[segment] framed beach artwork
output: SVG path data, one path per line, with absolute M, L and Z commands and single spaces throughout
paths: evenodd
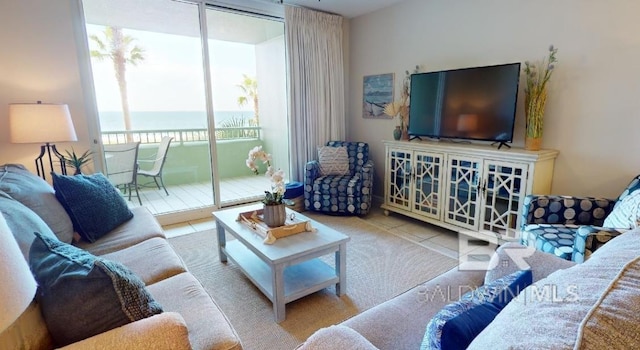
M 393 102 L 394 94 L 394 73 L 386 73 L 388 74 L 383 74 L 364 76 L 363 81 L 363 118 L 383 118 L 390 119 L 393 117 L 386 115 L 383 111 L 385 106 L 389 103 Z

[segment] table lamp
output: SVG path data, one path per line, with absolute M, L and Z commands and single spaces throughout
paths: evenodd
M 0 314 L 0 334 L 14 323 L 18 318 L 27 308 L 32 301 L 35 295 L 37 286 L 26 260 L 6 222 L 4 216 L 0 212 L 0 247 L 2 247 L 2 254 L 0 254 L 0 276 L 2 276 L 2 283 L 0 283 L 0 303 L 2 303 L 2 311 Z
M 46 180 L 44 167 L 42 159 L 46 152 L 48 158 L 51 171 L 54 171 L 53 165 L 52 152 L 60 161 L 62 174 L 66 174 L 66 166 L 64 160 L 64 156 L 58 152 L 53 142 L 60 142 L 77 141 L 77 138 L 67 104 L 45 104 L 38 101 L 37 103 L 25 104 L 9 104 L 9 119 L 10 139 L 12 143 L 43 143 L 39 156 L 35 159 L 37 174 Z

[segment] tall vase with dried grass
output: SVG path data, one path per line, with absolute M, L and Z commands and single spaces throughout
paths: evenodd
M 541 146 L 545 108 L 547 99 L 547 84 L 552 74 L 555 67 L 557 49 L 552 44 L 549 48 L 549 56 L 538 63 L 525 62 L 525 67 L 524 71 L 526 76 L 525 101 L 526 132 L 525 147 L 528 150 L 539 150 Z

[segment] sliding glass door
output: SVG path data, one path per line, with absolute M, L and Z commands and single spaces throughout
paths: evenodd
M 82 0 L 98 117 L 96 142 L 101 145 L 139 142 L 139 169 L 151 171 L 163 137 L 172 137 L 160 174 L 168 193 L 157 187 L 153 178 L 138 176 L 142 204 L 161 217 L 163 224 L 210 216 L 211 209 L 258 200 L 269 187 L 269 181 L 263 176 L 256 176 L 246 167 L 245 160 L 250 149 L 259 145 L 272 154 L 274 166 L 289 170 L 286 100 L 286 80 L 284 48 L 284 26 L 282 21 L 208 7 L 200 2 L 165 0 Z M 129 204 L 136 207 L 139 201 L 133 200 Z
M 215 123 L 216 149 L 216 162 L 220 186 L 221 202 L 223 206 L 258 200 L 262 198 L 265 190 L 270 190 L 270 180 L 264 176 L 255 176 L 245 164 L 249 151 L 253 148 L 259 146 L 272 155 L 272 166 L 288 171 L 289 166 L 284 35 L 284 22 L 209 7 L 206 12 L 212 93 Z M 265 166 L 261 165 L 259 169 L 260 175 L 264 174 Z

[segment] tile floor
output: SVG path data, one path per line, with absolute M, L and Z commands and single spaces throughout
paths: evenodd
M 459 246 L 458 233 L 395 213 L 390 213 L 389 216 L 385 216 L 382 209 L 376 207 L 364 219 L 400 237 L 411 241 L 449 257 L 456 259 L 460 258 L 459 253 Z M 215 228 L 214 218 L 164 226 L 166 237 L 173 237 L 203 230 Z M 482 254 L 473 254 L 480 251 L 481 247 L 486 245 L 470 246 L 463 248 L 462 257 L 467 257 L 468 260 L 484 260 L 490 258 Z

